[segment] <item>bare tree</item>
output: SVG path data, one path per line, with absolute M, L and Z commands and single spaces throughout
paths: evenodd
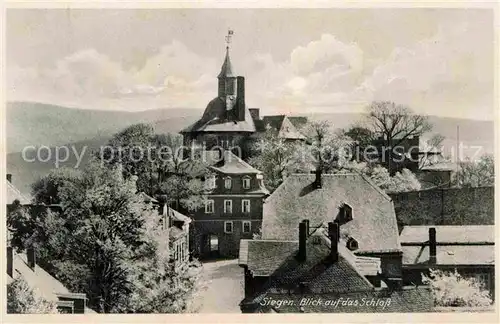
M 402 143 L 415 136 L 419 136 L 431 130 L 432 126 L 428 120 L 428 117 L 415 114 L 409 107 L 388 101 L 374 101 L 368 108 L 368 122 L 374 132 L 383 138 L 385 150 L 389 152 L 388 164 L 388 168 L 391 172 L 391 165 L 393 154 L 395 154 L 395 148 L 400 146 Z

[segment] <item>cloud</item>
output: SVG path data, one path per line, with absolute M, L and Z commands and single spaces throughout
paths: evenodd
M 421 40 L 411 46 L 395 48 L 387 58 L 365 58 L 363 51 L 356 43 L 346 43 L 329 34 L 324 34 L 317 39 L 291 50 L 288 58 L 279 62 L 269 53 L 257 53 L 243 57 L 231 56 L 238 73 L 246 77 L 247 102 L 249 106 L 284 112 L 301 113 L 318 110 L 326 111 L 360 111 L 373 100 L 388 100 L 410 105 L 416 112 L 462 117 L 492 116 L 493 98 L 493 38 L 486 24 L 471 24 L 445 21 L 433 37 Z M 217 93 L 217 77 L 224 54 L 215 59 L 195 53 L 179 41 L 175 40 L 161 47 L 157 53 L 148 58 L 142 67 L 127 70 L 119 63 L 93 49 L 84 50 L 61 59 L 50 69 L 12 66 L 7 69 L 8 100 L 34 100 L 54 103 L 77 102 L 83 106 L 96 105 L 101 108 L 118 109 L 141 109 L 175 107 L 203 108 Z

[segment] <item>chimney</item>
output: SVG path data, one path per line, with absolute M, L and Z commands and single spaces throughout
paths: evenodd
M 300 262 L 304 262 L 306 259 L 306 253 L 307 229 L 307 225 L 304 221 L 299 224 L 299 251 L 297 257 L 297 258 Z
M 8 246 L 7 249 L 7 274 L 12 278 L 14 278 L 13 273 L 14 275 L 14 249 L 10 246 Z
M 12 183 L 12 174 L 6 174 L 6 178 L 9 183 Z
M 318 167 L 315 171 L 315 176 L 314 187 L 315 189 L 319 189 L 322 188 L 322 172 L 321 168 Z
M 254 121 L 256 120 L 260 120 L 260 109 L 258 108 L 250 108 L 249 111 L 251 116 Z
M 430 227 L 432 228 L 429 228 L 429 263 L 432 264 L 436 264 L 437 259 L 436 258 L 436 244 L 437 246 L 436 237 L 436 230 L 434 227 Z
M 331 241 L 331 246 L 330 257 L 333 263 L 338 261 L 338 247 L 339 235 L 338 237 L 339 231 L 339 226 L 337 222 L 329 222 L 328 225 L 328 235 Z
M 236 107 L 237 109 L 236 116 L 238 121 L 244 121 L 245 119 L 245 106 L 246 108 L 245 99 L 245 78 L 242 76 L 238 76 L 237 79 L 237 103 Z
M 33 247 L 29 247 L 31 248 L 28 248 L 26 254 L 27 252 L 27 261 L 28 265 L 33 271 L 35 270 L 36 260 L 35 250 Z
M 306 237 L 309 236 L 310 231 L 310 227 L 309 220 L 305 219 L 307 220 L 303 220 L 303 221 L 306 225 Z

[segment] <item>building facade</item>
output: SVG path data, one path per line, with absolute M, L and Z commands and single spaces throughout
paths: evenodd
M 269 194 L 264 186 L 262 173 L 254 168 L 234 154 L 228 151 L 223 151 L 220 160 L 210 166 L 211 176 L 204 180 L 207 192 L 204 206 L 194 212 L 193 217 L 194 221 L 192 227 L 192 251 L 201 258 L 212 257 L 238 257 L 239 239 L 250 239 L 261 230 L 262 219 L 263 200 Z

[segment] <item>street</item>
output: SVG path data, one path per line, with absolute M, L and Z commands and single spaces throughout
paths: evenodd
M 239 303 L 243 298 L 244 293 L 243 280 L 243 269 L 238 266 L 238 259 L 233 260 L 225 260 L 204 262 L 200 290 L 193 302 L 194 305 L 193 310 L 199 313 L 240 313 Z

